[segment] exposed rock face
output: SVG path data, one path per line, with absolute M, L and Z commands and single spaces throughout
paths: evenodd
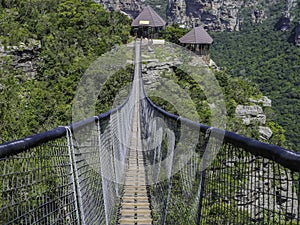
M 259 122 L 261 124 L 265 124 L 266 122 L 266 117 L 263 111 L 262 107 L 258 106 L 259 105 L 250 106 L 242 105 L 238 105 L 236 109 L 236 116 L 237 118 L 241 118 L 244 124 L 247 125 L 248 125 L 254 122 L 255 121 Z
M 272 131 L 269 127 L 259 126 L 259 130 L 260 138 L 264 140 L 269 140 L 272 136 L 273 132 Z
M 267 97 L 268 96 L 263 96 L 261 99 L 257 100 L 251 99 L 250 97 L 249 101 L 255 103 L 260 103 L 265 107 L 271 107 L 272 100 Z
M 152 61 L 145 65 L 144 65 L 142 69 L 144 83 L 146 87 L 150 90 L 155 90 L 161 81 L 161 72 L 166 71 L 166 72 L 170 72 L 174 70 L 173 69 L 176 63 L 174 62 L 161 62 L 161 63 L 155 60 L 150 60 Z
M 26 45 L 22 43 L 18 46 L 0 46 L 0 68 L 5 62 L 6 64 L 9 57 L 12 61 L 12 65 L 15 70 L 19 70 L 23 71 L 28 79 L 31 79 L 35 77 L 37 73 L 39 57 L 41 46 L 40 42 L 35 40 L 30 40 L 30 44 Z
M 266 13 L 268 9 L 262 2 L 253 0 L 248 1 L 240 0 L 238 1 L 228 0 L 170 0 L 166 11 L 166 15 L 169 22 L 173 23 L 175 22 L 183 26 L 191 27 L 194 20 L 197 19 L 197 23 L 202 25 L 209 30 L 226 30 L 228 31 L 239 30 L 245 17 L 249 17 L 253 23 L 260 23 L 267 18 Z M 108 10 L 121 10 L 133 18 L 137 16 L 147 4 L 146 0 L 94 0 L 100 3 Z M 273 0 L 268 4 L 273 4 L 274 2 L 280 0 Z
M 125 13 L 131 17 L 131 18 L 135 18 L 142 10 L 145 6 L 145 0 L 94 0 L 97 2 L 103 5 L 105 9 L 109 10 L 110 11 L 121 11 Z
M 209 30 L 231 31 L 236 30 L 236 31 L 240 30 L 244 20 L 247 16 L 254 23 L 260 23 L 268 17 L 266 16 L 268 8 L 263 5 L 262 2 L 253 0 L 248 1 L 216 0 L 171 0 L 167 14 L 171 21 L 173 21 L 188 27 L 192 26 L 192 21 L 196 19 L 197 23 L 203 26 Z M 278 1 L 274 0 L 270 2 Z
M 224 31 L 238 31 L 242 29 L 244 24 L 249 22 L 253 24 L 261 23 L 268 18 L 271 7 L 272 6 L 277 3 L 281 3 L 283 0 L 270 0 L 268 1 L 258 0 L 184 0 L 169 0 L 165 15 L 160 15 L 167 18 L 169 23 L 177 23 L 184 27 L 191 27 L 194 21 L 198 24 L 204 26 L 207 30 Z M 121 10 L 133 18 L 135 18 L 142 10 L 146 6 L 150 3 L 154 4 L 149 0 L 94 0 L 100 3 L 107 9 L 111 11 L 114 10 Z M 288 19 L 290 22 L 297 18 L 297 9 L 297 1 L 293 0 L 285 0 L 286 8 L 285 6 L 285 11 L 281 12 L 284 18 Z M 155 7 L 161 12 L 165 12 L 161 8 L 162 5 L 166 6 L 166 3 L 158 0 L 154 3 L 158 3 Z M 286 27 L 284 24 L 284 30 Z
M 249 125 L 254 123 L 258 123 L 260 125 L 264 125 L 266 122 L 266 116 L 264 113 L 262 106 L 265 107 L 271 107 L 271 99 L 265 96 L 264 95 L 261 99 L 255 100 L 250 98 L 249 101 L 250 102 L 254 103 L 254 105 L 238 105 L 236 108 L 236 117 L 242 119 L 244 125 Z M 272 136 L 273 134 L 272 130 L 268 127 L 264 126 L 259 126 L 258 130 L 260 139 L 265 140 L 269 140 Z
M 209 30 L 232 31 L 237 31 L 243 29 L 244 23 L 250 23 L 254 24 L 261 23 L 269 17 L 272 6 L 278 3 L 284 3 L 280 0 L 272 0 L 268 1 L 256 0 L 240 0 L 236 1 L 230 0 L 169 0 L 169 7 L 167 11 L 167 15 L 170 21 L 179 23 L 183 26 L 190 27 L 194 21 Z M 298 4 L 296 0 L 285 0 L 285 9 L 282 13 L 282 18 L 278 24 L 279 30 L 285 30 L 290 28 L 290 22 L 299 20 Z
M 265 210 L 270 210 L 282 214 L 286 213 L 285 218 L 292 219 L 297 219 L 299 214 L 297 209 L 298 203 L 296 193 L 292 190 L 294 175 L 284 169 L 280 169 L 267 159 L 256 159 L 256 163 L 244 161 L 249 167 L 246 171 L 248 182 L 237 191 L 234 199 L 240 208 L 249 212 L 252 219 L 259 221 L 264 218 Z

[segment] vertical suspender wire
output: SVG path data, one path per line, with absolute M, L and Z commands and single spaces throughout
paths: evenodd
M 66 131 L 66 135 L 68 144 L 68 151 L 70 163 L 71 174 L 71 178 L 73 189 L 75 203 L 75 207 L 77 220 L 78 225 L 85 224 L 83 217 L 84 219 L 82 208 L 82 201 L 80 201 L 78 195 L 79 197 L 79 187 L 77 181 L 78 181 L 77 172 L 75 165 L 76 163 L 74 157 L 74 149 L 72 133 L 70 127 L 65 126 Z
M 121 156 L 120 158 L 121 151 L 119 143 L 120 141 L 120 134 L 118 129 L 119 117 L 119 110 L 117 110 L 114 115 L 116 118 L 115 117 L 113 122 L 112 120 L 113 127 L 112 125 L 111 128 L 112 136 L 111 134 L 112 140 L 113 149 L 112 153 L 113 165 L 115 177 L 115 192 L 116 196 L 120 197 L 119 194 L 119 183 L 121 178 L 120 174 L 121 168 Z M 117 131 L 117 135 L 116 133 Z
M 196 224 L 199 225 L 200 225 L 201 219 L 202 210 L 203 202 L 203 198 L 205 185 L 206 171 L 206 167 L 205 162 L 206 164 L 206 159 L 204 158 L 202 158 L 202 163 L 200 163 L 201 177 L 200 185 L 199 198 L 198 211 L 197 215 L 197 219 Z M 206 151 L 206 150 L 210 136 L 211 132 L 211 129 L 214 129 L 212 128 L 208 129 L 207 130 L 205 136 L 204 150 Z
M 103 167 L 104 163 L 103 161 L 105 157 L 106 156 L 102 155 L 101 148 L 102 148 L 101 135 L 101 128 L 99 118 L 97 121 L 98 139 L 98 146 L 100 161 L 101 176 L 102 186 L 102 194 L 104 203 L 105 217 L 105 224 L 108 225 L 109 225 L 108 208 L 107 206 L 108 202 L 107 195 L 104 194 L 107 193 L 106 188 L 106 186 L 104 182 L 104 174 Z
M 110 132 L 111 142 L 110 140 L 111 146 L 110 158 L 111 166 L 113 179 L 112 177 L 112 183 L 117 181 L 117 175 L 115 161 L 116 154 L 115 141 L 115 136 L 114 129 L 115 123 L 114 125 L 115 120 L 114 118 L 114 114 L 113 112 L 110 116 Z M 116 182 L 113 189 L 116 193 Z
M 158 137 L 160 138 L 158 142 L 156 143 L 159 143 L 157 149 L 158 150 L 157 155 L 158 156 L 157 161 L 159 162 L 158 165 L 157 171 L 156 175 L 154 179 L 155 179 L 155 183 L 156 185 L 159 181 L 158 182 L 160 172 L 161 170 L 162 153 L 162 148 L 161 150 L 162 146 L 163 134 L 163 130 L 161 129 L 157 130 L 160 132 Z M 153 131 L 157 132 L 155 127 L 155 130 Z
M 197 216 L 197 220 L 196 224 L 199 225 L 200 225 L 201 217 L 202 210 L 203 200 L 203 196 L 205 184 L 206 170 L 203 170 L 201 173 L 200 190 L 199 197 L 198 212 Z
M 116 129 L 117 135 L 117 139 L 118 137 L 117 143 L 118 153 L 118 157 L 119 158 L 115 159 L 115 165 L 117 174 L 116 175 L 116 184 L 118 188 L 117 193 L 118 198 L 120 193 L 119 191 L 120 185 L 122 183 L 123 183 L 122 175 L 123 171 L 126 171 L 123 166 L 124 166 L 123 162 L 124 164 L 123 156 L 124 154 L 122 146 L 123 142 L 123 140 L 122 133 L 120 128 L 120 124 L 122 121 L 121 112 L 122 114 L 122 109 L 120 109 L 116 111 L 117 121 L 116 119 L 117 125 Z
M 171 167 L 169 173 L 170 178 L 169 181 L 169 186 L 167 199 L 166 204 L 164 219 L 163 224 L 165 225 L 166 223 L 168 211 L 169 203 L 171 195 L 172 186 L 173 176 L 173 172 L 174 158 L 175 140 L 174 134 L 167 130 L 168 148 L 168 156 L 170 152 L 169 151 L 170 150 L 172 151 L 171 162 Z M 169 139 L 171 138 L 172 135 L 172 138 L 170 142 Z

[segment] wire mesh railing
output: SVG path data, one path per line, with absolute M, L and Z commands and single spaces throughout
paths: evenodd
M 0 201 L 0 224 L 105 224 L 116 223 L 117 219 L 118 204 L 122 190 L 122 184 L 123 176 L 120 172 L 125 170 L 128 144 L 128 134 L 130 134 L 130 106 L 130 100 L 123 107 L 100 117 L 92 118 L 69 127 L 60 127 L 51 131 L 29 137 L 13 142 L 4 144 L 0 146 L 1 157 L 0 162 L 0 186 L 1 190 Z M 121 126 L 125 135 L 119 135 Z
M 152 103 L 150 99 L 146 97 L 143 101 L 142 105 L 144 145 L 148 149 L 147 154 L 148 163 L 154 167 L 147 169 L 150 179 L 151 200 L 154 220 L 154 224 L 300 224 L 300 181 L 299 177 L 300 167 L 300 154 L 275 146 L 267 144 L 229 132 L 227 132 L 199 124 L 190 121 L 168 113 Z M 181 139 L 181 135 L 188 133 L 188 137 L 198 133 L 196 145 L 192 145 L 189 138 Z M 171 156 L 172 160 L 168 160 Z
M 52 140 L 47 143 L 24 152 L 9 157 L 1 158 L 0 163 L 1 179 L 0 183 L 1 187 L 0 214 L 0 224 L 7 224 L 77 224 L 78 220 L 78 212 L 76 198 L 72 181 L 72 168 L 66 138 L 64 137 L 58 139 Z
M 203 191 L 203 195 L 201 219 L 201 224 L 296 224 L 300 224 L 299 211 L 299 169 L 295 170 L 285 167 L 274 161 L 251 153 L 242 148 L 225 142 L 220 152 L 209 168 L 205 172 L 205 185 Z
M 76 123 L 65 127 L 59 127 L 49 131 L 0 145 L 0 187 L 1 191 L 0 200 L 0 224 L 108 224 L 117 223 L 118 210 L 124 176 L 127 165 L 127 158 L 133 113 L 134 97 L 134 87 L 125 101 L 125 102 L 116 108 L 105 113 Z
M 151 199 L 153 222 L 157 224 L 265 224 L 300 224 L 300 154 L 272 145 L 264 143 L 229 132 L 193 122 L 165 111 L 153 103 L 148 97 L 142 83 L 142 90 L 144 98 L 141 103 L 141 123 L 143 143 L 146 152 L 148 181 Z
M 199 151 L 194 151 L 198 141 L 201 142 L 205 139 L 201 132 L 199 137 L 199 127 L 195 126 L 189 126 L 182 121 L 173 118 L 148 105 L 148 100 L 144 98 L 143 105 L 142 133 L 144 142 L 143 142 L 146 154 L 147 164 L 148 166 L 146 170 L 148 178 L 154 224 L 194 224 L 197 217 L 199 198 L 199 187 L 201 179 L 199 172 L 201 158 L 203 154 Z M 185 138 L 179 137 L 185 133 Z M 196 138 L 196 143 L 193 139 Z

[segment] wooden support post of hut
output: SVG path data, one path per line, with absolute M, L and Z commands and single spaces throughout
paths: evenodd
M 157 38 L 161 35 L 161 31 L 165 29 L 166 22 L 149 6 L 147 6 L 134 20 L 131 25 L 133 29 L 134 34 L 139 38 L 143 37 L 153 39 L 153 38 Z
M 213 40 L 209 34 L 205 31 L 203 27 L 194 27 L 192 30 L 179 39 L 180 43 L 184 44 L 186 46 L 191 50 L 202 57 L 208 64 L 210 60 L 210 47 L 213 42 Z

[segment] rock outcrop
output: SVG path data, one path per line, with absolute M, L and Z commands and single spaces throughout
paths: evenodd
M 158 9 L 160 13 L 165 12 L 162 17 L 167 17 L 168 23 L 177 23 L 183 27 L 192 27 L 194 22 L 204 27 L 208 30 L 221 31 L 240 31 L 245 23 L 249 23 L 256 24 L 261 23 L 270 16 L 270 11 L 273 5 L 282 2 L 281 0 L 272 0 L 268 1 L 256 0 L 207 0 L 169 0 L 167 5 L 163 0 L 155 1 L 156 5 L 149 0 L 94 0 L 100 3 L 108 10 L 119 10 L 134 18 L 149 4 L 154 5 Z M 285 0 L 286 7 L 282 14 L 287 20 L 292 21 L 297 18 L 297 1 L 293 0 Z M 285 29 L 287 28 L 286 23 L 279 28 Z
M 134 18 L 139 14 L 146 5 L 145 4 L 145 0 L 94 0 L 97 2 L 103 5 L 105 9 L 106 9 L 109 11 L 121 11 L 128 15 L 129 17 Z
M 261 99 L 255 100 L 251 98 L 249 100 L 250 102 L 255 103 L 259 103 L 263 105 L 265 107 L 271 107 L 272 105 L 272 100 L 267 97 L 268 96 L 263 96 Z
M 265 124 L 266 122 L 266 116 L 263 111 L 262 107 L 261 107 L 257 105 L 250 106 L 246 105 L 238 105 L 236 109 L 236 116 L 237 118 L 241 118 L 243 122 L 245 125 L 249 125 L 254 122 L 258 122 L 260 124 Z
M 253 0 L 249 1 L 243 1 L 219 0 L 215 1 L 195 0 L 171 0 L 169 6 L 168 10 L 167 15 L 170 21 L 178 23 L 186 27 L 191 27 L 193 22 L 194 21 L 209 30 L 228 31 L 240 30 L 244 20 L 247 17 L 251 18 L 252 22 L 259 23 L 266 19 L 266 9 L 260 8 L 258 2 Z M 248 12 L 244 11 L 247 7 Z
M 268 140 L 272 137 L 273 133 L 271 129 L 268 127 L 264 126 L 262 126 L 266 124 L 266 115 L 264 114 L 263 107 L 271 107 L 271 99 L 265 96 L 264 95 L 261 99 L 255 100 L 250 98 L 249 101 L 254 105 L 238 105 L 236 108 L 236 117 L 242 119 L 243 124 L 248 125 L 252 124 L 256 124 L 260 125 L 258 128 L 259 135 L 260 139 L 264 140 Z
M 259 135 L 260 139 L 266 140 L 268 140 L 272 137 L 273 133 L 272 130 L 268 127 L 263 126 L 259 126 L 259 131 L 260 137 Z
M 159 62 L 155 60 L 151 60 L 148 64 L 144 65 L 142 70 L 144 83 L 146 87 L 150 90 L 155 90 L 161 81 L 161 73 L 164 72 L 172 72 L 174 67 L 178 65 L 180 65 L 175 62 L 171 62 L 173 61 L 167 62 Z
M 38 67 L 39 57 L 41 46 L 40 42 L 35 40 L 31 39 L 28 44 L 20 43 L 20 45 L 18 46 L 0 46 L 0 67 L 1 67 L 6 63 L 10 62 L 14 70 L 20 70 L 24 72 L 27 79 L 32 79 L 36 76 Z
M 245 172 L 248 182 L 240 187 L 240 188 L 235 194 L 234 199 L 240 209 L 248 211 L 252 219 L 256 221 L 260 221 L 265 217 L 264 213 L 268 210 L 278 213 L 286 214 L 284 220 L 288 220 L 297 219 L 299 214 L 297 209 L 298 203 L 296 193 L 287 187 L 293 187 L 293 178 L 295 181 L 295 176 L 288 171 L 277 167 L 273 162 L 266 159 L 256 159 L 254 165 L 254 161 L 246 161 L 246 157 L 245 159 L 232 160 L 238 163 L 244 160 L 245 166 L 246 167 Z

